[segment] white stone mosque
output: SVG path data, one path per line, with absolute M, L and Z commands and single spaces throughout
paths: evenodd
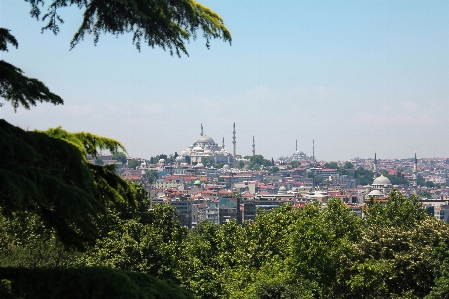
M 186 162 L 188 156 L 190 159 L 190 163 L 198 163 L 196 167 L 202 167 L 202 159 L 205 157 L 212 159 L 215 164 L 222 163 L 229 164 L 233 163 L 234 159 L 232 154 L 225 150 L 224 139 L 223 137 L 222 145 L 217 144 L 211 137 L 204 134 L 202 123 L 201 128 L 200 137 L 191 145 L 188 148 L 181 152 L 180 156 L 177 157 L 177 162 L 182 163 Z M 234 125 L 234 138 L 235 136 L 235 123 Z M 235 147 L 234 150 L 235 153 Z
M 374 180 L 372 185 L 366 185 L 366 191 L 365 200 L 372 198 L 384 198 L 388 196 L 393 187 L 391 181 L 386 177 L 382 174 L 378 177 L 377 168 L 377 158 L 375 152 L 374 163 L 374 167 L 373 171 L 374 173 Z M 413 186 L 415 190 L 415 195 L 417 191 L 417 158 L 415 153 L 414 163 L 413 176 L 412 186 Z

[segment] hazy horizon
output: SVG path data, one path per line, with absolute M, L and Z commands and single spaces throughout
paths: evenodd
M 61 10 L 65 23 L 60 26 L 60 33 L 55 36 L 50 32 L 40 33 L 43 23 L 29 17 L 30 5 L 24 1 L 0 0 L 0 26 L 9 29 L 19 42 L 19 48 L 0 53 L 2 59 L 22 69 L 26 76 L 39 79 L 66 101 L 64 105 L 39 104 L 28 111 L 20 107 L 15 114 L 10 104 L 1 98 L 0 118 L 26 129 L 44 129 L 60 126 L 69 131 L 87 131 L 119 140 L 125 145 L 130 156 L 148 158 L 162 153 L 169 154 L 183 151 L 199 137 L 201 122 L 205 133 L 220 144 L 224 136 L 227 151 L 232 152 L 232 124 L 236 123 L 237 155 L 251 155 L 253 135 L 256 143 L 256 153 L 270 159 L 291 155 L 298 139 L 298 149 L 311 157 L 313 138 L 315 142 L 315 156 L 319 161 L 345 161 L 355 157 L 370 158 L 377 152 L 378 157 L 385 159 L 413 157 L 415 151 L 419 158 L 448 157 L 449 135 L 449 2 L 439 1 L 198 1 L 222 16 L 233 37 L 232 45 L 213 39 L 208 51 L 200 34 L 186 46 L 190 56 L 172 57 L 168 52 L 143 45 L 140 53 L 136 50 L 130 34 L 118 36 L 102 35 L 96 47 L 93 43 L 93 36 L 89 36 L 69 52 L 70 40 L 80 24 L 82 11 L 74 7 Z

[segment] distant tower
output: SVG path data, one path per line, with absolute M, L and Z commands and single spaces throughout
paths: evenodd
M 376 179 L 378 175 L 377 172 L 377 154 L 375 151 L 374 164 L 374 170 L 373 168 L 374 175 L 373 179 Z
M 222 147 L 224 150 L 225 147 L 224 138 L 223 136 L 222 143 Z
M 255 156 L 255 140 L 253 135 L 253 139 L 252 150 L 253 156 Z
M 203 136 L 203 126 L 201 122 L 201 129 L 200 136 Z
M 417 189 L 418 185 L 417 180 L 418 182 L 417 165 L 417 160 L 416 151 L 415 154 L 414 160 L 413 177 L 413 185 L 415 194 L 417 194 Z
M 297 140 L 296 138 L 296 147 L 295 152 L 297 152 L 298 151 Z
M 233 146 L 233 155 L 234 163 L 237 163 L 235 162 L 236 160 L 235 161 L 236 157 L 236 137 L 235 133 L 236 135 L 235 127 L 235 123 L 234 121 L 233 128 L 233 142 L 232 140 Z
M 314 143 L 314 138 L 313 141 L 313 153 L 312 158 L 313 156 L 313 161 L 315 161 L 315 157 L 314 150 L 315 150 Z

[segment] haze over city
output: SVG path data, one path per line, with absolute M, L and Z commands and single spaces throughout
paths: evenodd
M 315 139 L 315 155 L 318 160 L 345 160 L 357 157 L 373 157 L 375 150 L 379 158 L 408 158 L 417 152 L 419 157 L 448 157 L 449 109 L 449 1 L 216 1 L 208 0 L 200 2 L 220 14 L 232 35 L 232 45 L 212 39 L 209 51 L 200 35 L 187 46 L 190 56 L 172 57 L 167 51 L 142 45 L 140 53 L 132 43 L 132 35 L 113 36 L 102 35 L 96 47 L 91 35 L 69 52 L 70 41 L 80 22 L 81 16 L 77 8 L 68 8 L 61 12 L 65 21 L 56 37 L 50 32 L 39 34 L 44 24 L 29 17 L 30 5 L 24 1 L 0 0 L 0 27 L 10 28 L 20 47 L 1 53 L 1 58 L 22 69 L 26 76 L 38 78 L 66 101 L 63 106 L 40 104 L 28 111 L 19 107 L 16 114 L 8 101 L 0 110 L 0 117 L 12 124 L 29 130 L 61 126 L 68 131 L 86 131 L 120 140 L 126 147 L 130 156 L 146 157 L 183 151 L 199 137 L 201 123 L 205 133 L 219 143 L 224 138 L 227 149 L 231 149 L 232 125 L 236 123 L 237 155 L 251 155 L 252 136 L 255 136 L 256 152 L 268 158 L 289 155 L 294 152 L 296 138 L 299 149 L 312 156 L 312 140 Z

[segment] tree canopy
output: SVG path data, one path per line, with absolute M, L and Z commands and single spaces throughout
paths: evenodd
M 42 0 L 24 0 L 31 5 L 31 16 L 46 23 L 41 31 L 51 30 L 55 35 L 59 32 L 60 26 L 64 21 L 59 13 L 62 8 L 73 6 L 83 10 L 83 20 L 78 30 L 74 35 L 70 44 L 72 50 L 84 37 L 86 33 L 94 35 L 94 44 L 98 42 L 101 34 L 109 33 L 117 36 L 122 34 L 129 33 L 133 34 L 133 42 L 139 51 L 144 42 L 152 48 L 158 47 L 169 51 L 171 55 L 175 54 L 179 57 L 183 54 L 188 55 L 186 45 L 190 40 L 195 39 L 200 31 L 206 42 L 206 47 L 209 48 L 211 39 L 219 39 L 232 43 L 231 35 L 220 16 L 208 8 L 193 0 L 171 0 L 167 1 L 151 0 L 53 0 L 46 3 Z M 54 104 L 63 104 L 63 99 L 50 91 L 44 83 L 36 79 L 25 77 L 21 69 L 0 59 L 0 96 L 10 102 L 15 110 L 20 106 L 29 109 L 38 102 L 46 102 Z M 8 51 L 8 43 L 17 48 L 18 42 L 8 29 L 0 27 L 0 51 Z
M 183 53 L 188 55 L 185 43 L 197 37 L 198 31 L 202 31 L 202 35 L 206 40 L 206 47 L 210 48 L 210 40 L 218 38 L 231 43 L 232 39 L 229 30 L 225 27 L 222 19 L 219 15 L 208 8 L 193 0 L 169 0 L 165 1 L 153 0 L 129 0 L 125 1 L 111 0 L 54 0 L 47 6 L 43 0 L 25 0 L 31 4 L 31 16 L 46 23 L 42 30 L 50 30 L 56 35 L 59 31 L 59 25 L 64 21 L 59 13 L 59 9 L 71 6 L 75 6 L 83 10 L 83 20 L 78 30 L 75 34 L 70 44 L 71 49 L 83 39 L 86 33 L 94 35 L 94 43 L 97 43 L 101 34 L 109 33 L 117 36 L 126 33 L 133 33 L 133 42 L 140 51 L 142 41 L 153 48 L 157 46 L 169 51 L 172 56 L 175 52 L 179 57 Z M 46 12 L 42 14 L 41 9 L 47 7 Z
M 87 133 L 70 133 L 58 128 L 45 131 L 26 131 L 8 124 L 5 120 L 0 120 L 0 150 L 2 157 L 0 164 L 0 202 L 1 212 L 8 217 L 16 213 L 30 213 L 38 215 L 46 226 L 55 230 L 60 239 L 67 245 L 72 245 L 82 248 L 84 242 L 95 238 L 96 216 L 105 212 L 104 206 L 111 201 L 119 201 L 134 204 L 134 189 L 125 181 L 115 174 L 114 166 L 99 166 L 88 163 L 86 157 L 87 153 L 96 157 L 99 149 L 108 150 L 112 152 L 123 149 L 123 145 L 114 140 Z
M 63 104 L 63 100 L 57 95 L 51 92 L 45 84 L 38 80 L 24 76 L 22 70 L 0 59 L 0 96 L 6 100 L 10 101 L 15 111 L 20 105 L 29 110 L 31 106 L 35 106 L 37 102 L 49 102 L 55 104 Z M 18 48 L 18 43 L 14 36 L 10 34 L 10 30 L 4 28 L 0 28 L 0 51 L 8 51 L 8 43 L 17 48 Z

